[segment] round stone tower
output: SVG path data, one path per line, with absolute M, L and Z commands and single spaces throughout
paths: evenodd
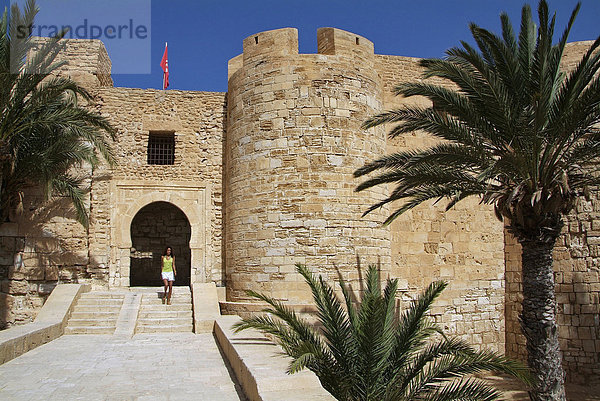
M 228 301 L 242 301 L 248 298 L 244 290 L 253 289 L 290 302 L 306 302 L 312 298 L 308 288 L 295 269 L 295 263 L 305 264 L 313 271 L 335 279 L 341 274 L 352 282 L 358 277 L 357 260 L 364 266 L 378 262 L 385 271 L 390 263 L 390 231 L 380 225 L 388 213 L 387 209 L 361 217 L 366 208 L 386 197 L 383 188 L 354 193 L 358 181 L 351 174 L 366 162 L 385 154 L 386 137 L 383 128 L 365 130 L 360 127 L 366 119 L 382 109 L 382 86 L 374 65 L 374 48 L 372 42 L 355 34 L 331 28 L 318 29 L 318 54 L 298 54 L 297 29 L 285 28 L 252 35 L 243 41 L 243 54 L 229 61 L 229 78 L 227 131 L 225 149 L 225 255 Z

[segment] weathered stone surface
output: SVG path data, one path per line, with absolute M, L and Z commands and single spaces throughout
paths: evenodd
M 237 379 L 249 400 L 254 401 L 267 400 L 272 401 L 292 401 L 308 399 L 328 401 L 335 399 L 323 389 L 314 373 L 306 370 L 290 375 L 285 373 L 289 364 L 289 360 L 281 357 L 282 349 L 256 330 L 246 330 L 241 333 L 234 333 L 230 327 L 241 319 L 234 316 L 224 316 L 216 319 L 214 335 L 230 364 Z
M 576 209 L 567 217 L 563 231 L 557 242 L 554 253 L 555 286 L 557 305 L 557 318 L 559 326 L 559 339 L 563 356 L 563 364 L 568 376 L 566 380 L 576 383 L 597 383 L 600 376 L 600 361 L 598 357 L 600 348 L 600 269 L 598 263 L 595 234 L 580 228 L 593 226 L 600 223 L 600 211 L 587 212 L 590 200 L 582 197 L 578 201 Z M 526 359 L 525 337 L 521 334 L 519 320 L 522 299 L 520 246 L 510 234 L 506 232 L 506 281 L 507 289 L 505 302 L 506 306 L 506 329 L 507 341 L 506 354 L 514 358 Z M 593 193 L 591 200 L 595 201 L 599 194 Z
M 42 309 L 41 305 L 37 305 L 41 310 L 35 321 L 32 323 L 8 329 L 0 332 L 0 365 L 20 355 L 45 343 L 53 340 L 63 334 L 66 323 L 70 313 L 77 300 L 82 293 L 89 291 L 89 286 L 82 285 L 66 284 L 57 288 L 49 298 L 47 302 Z M 0 302 L 10 302 L 6 295 L 0 293 Z
M 318 54 L 298 54 L 297 30 L 283 29 L 254 34 L 243 41 L 243 53 L 228 62 L 228 93 L 149 90 L 112 87 L 108 54 L 100 41 L 69 41 L 60 59 L 70 61 L 59 72 L 80 82 L 94 95 L 95 103 L 88 105 L 110 120 L 117 130 L 115 145 L 116 165 L 82 169 L 90 189 L 86 202 L 91 213 L 88 230 L 77 223 L 71 206 L 61 197 L 44 204 L 42 192 L 32 188 L 23 195 L 23 213 L 12 222 L 0 225 L 0 304 L 5 312 L 0 321 L 2 327 L 31 321 L 56 283 L 89 283 L 96 287 L 128 287 L 137 268 L 131 257 L 152 259 L 145 274 L 154 274 L 160 251 L 169 239 L 189 244 L 189 255 L 178 260 L 178 269 L 188 269 L 191 283 L 213 282 L 225 288 L 229 312 L 245 312 L 248 289 L 258 290 L 290 303 L 302 304 L 310 300 L 310 292 L 294 268 L 298 262 L 335 281 L 339 275 L 356 284 L 360 276 L 355 266 L 379 263 L 384 275 L 400 279 L 399 302 L 406 305 L 433 280 L 444 279 L 450 283 L 431 313 L 447 331 L 476 345 L 518 356 L 525 350 L 518 326 L 521 275 L 518 245 L 504 231 L 491 209 L 472 199 L 445 213 L 443 204 L 426 204 L 412 210 L 386 228 L 380 224 L 391 211 L 387 206 L 363 218 L 360 214 L 389 193 L 382 187 L 355 194 L 354 169 L 386 153 L 434 145 L 436 141 L 419 131 L 390 141 L 383 127 L 363 131 L 360 124 L 375 113 L 407 104 L 429 105 L 423 98 L 405 99 L 393 96 L 393 87 L 399 83 L 421 79 L 420 59 L 374 54 L 373 44 L 361 36 L 328 27 L 317 32 Z M 581 201 L 568 221 L 555 253 L 561 344 L 570 378 L 600 377 L 599 267 L 600 263 L 600 200 L 592 194 Z M 149 134 L 168 133 L 174 137 L 174 165 L 148 165 Z M 571 68 L 590 43 L 569 43 L 562 67 Z M 169 224 L 169 214 L 162 201 L 181 210 L 189 224 Z M 139 211 L 152 204 L 153 212 L 136 221 Z M 23 265 L 15 265 L 14 255 L 23 249 Z M 154 235 L 163 225 L 166 235 Z
M 332 279 L 337 278 L 336 268 L 348 281 L 356 281 L 356 258 L 380 263 L 386 271 L 390 263 L 390 230 L 380 225 L 387 208 L 362 218 L 361 213 L 384 196 L 383 187 L 357 194 L 353 190 L 357 183 L 352 177 L 353 170 L 386 152 L 384 129 L 361 130 L 360 126 L 365 119 L 383 107 L 380 78 L 376 70 L 372 43 L 361 37 L 357 46 L 356 35 L 326 27 L 318 33 L 320 55 L 298 54 L 296 29 L 285 29 L 263 32 L 244 41 L 243 63 L 229 79 L 225 185 L 228 190 L 226 197 L 226 262 L 228 301 L 242 301 L 248 299 L 245 291 L 250 288 L 292 302 L 302 302 L 312 298 L 309 290 L 294 270 L 294 263 L 303 263 Z
M 194 317 L 194 331 L 196 334 L 203 333 L 212 333 L 215 321 L 220 315 L 219 302 L 217 289 L 214 283 L 196 283 L 192 285 L 192 293 L 194 309 L 193 313 Z

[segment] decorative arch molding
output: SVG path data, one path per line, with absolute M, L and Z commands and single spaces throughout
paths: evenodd
M 169 203 L 180 209 L 186 216 L 191 226 L 191 231 L 190 246 L 195 245 L 199 245 L 198 236 L 202 222 L 195 210 L 186 210 L 186 207 L 189 206 L 181 196 L 170 194 L 166 196 L 162 193 L 152 193 L 138 199 L 131 205 L 129 209 L 122 217 L 122 221 L 118 235 L 118 241 L 127 247 L 131 247 L 130 227 L 134 217 L 144 207 L 150 204 L 161 201 Z
M 132 244 L 131 239 L 131 224 L 137 213 L 144 207 L 155 202 L 167 202 L 180 209 L 188 219 L 191 227 L 191 232 L 189 245 L 191 252 L 191 283 L 203 282 L 207 280 L 206 266 L 210 265 L 208 259 L 212 253 L 209 248 L 210 244 L 207 238 L 209 220 L 208 215 L 210 208 L 210 187 L 193 186 L 188 183 L 133 181 L 113 183 L 111 194 L 113 208 L 111 212 L 111 239 L 111 258 L 109 283 L 111 287 L 128 287 L 130 283 L 130 257 Z

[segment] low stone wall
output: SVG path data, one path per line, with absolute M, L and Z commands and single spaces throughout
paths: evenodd
M 286 372 L 289 363 L 289 359 L 282 357 L 280 348 L 260 333 L 254 330 L 245 330 L 241 333 L 235 334 L 230 327 L 241 319 L 236 316 L 222 316 L 215 321 L 214 334 L 220 346 L 233 369 L 237 379 L 241 385 L 245 394 L 250 401 L 298 401 L 309 400 L 316 401 L 335 400 L 332 396 L 322 388 L 318 379 L 312 372 L 306 370 L 289 376 Z
M 214 322 L 220 315 L 217 289 L 215 283 L 195 283 L 191 285 L 192 295 L 194 331 L 196 334 L 203 333 L 209 333 L 213 331 Z
M 221 315 L 235 315 L 244 318 L 258 314 L 262 314 L 264 308 L 270 306 L 262 302 L 241 302 L 219 301 L 220 311 Z M 292 308 L 295 312 L 305 316 L 308 314 L 315 316 L 317 312 L 316 306 L 312 304 L 293 304 L 286 302 L 286 306 Z
M 59 337 L 64 333 L 64 329 L 73 307 L 81 294 L 90 290 L 90 285 L 72 284 L 61 284 L 56 287 L 42 308 L 34 322 L 26 325 L 19 326 L 0 332 L 0 364 L 7 362 L 37 347 L 53 340 Z

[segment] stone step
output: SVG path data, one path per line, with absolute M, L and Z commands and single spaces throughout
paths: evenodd
M 96 310 L 94 311 L 74 311 L 71 315 L 71 319 L 112 319 L 116 320 L 119 315 L 119 311 L 102 311 Z
M 173 289 L 173 295 L 179 294 L 190 295 L 191 293 L 189 287 L 182 287 L 180 288 L 176 287 L 174 288 Z M 164 289 L 160 288 L 154 292 L 152 293 L 161 295 L 164 293 Z M 149 295 L 153 292 L 148 292 L 150 293 L 144 293 L 145 295 Z
M 143 295 L 143 299 L 148 301 L 153 300 L 161 300 L 163 296 L 161 292 L 160 294 L 145 294 Z M 191 294 L 187 293 L 188 294 L 175 293 L 171 295 L 171 299 L 189 299 L 191 298 Z
M 164 290 L 163 286 L 157 287 L 159 286 L 155 287 L 132 287 L 131 286 L 130 291 L 142 293 L 146 294 L 151 293 L 161 293 L 161 295 Z M 186 293 L 191 294 L 191 291 L 189 286 L 174 286 L 173 288 L 173 292 L 176 293 Z
M 154 333 L 177 332 L 193 332 L 193 326 L 191 322 L 189 324 L 181 325 L 159 325 L 151 326 L 141 325 L 143 326 L 138 325 L 136 328 L 136 333 Z
M 142 298 L 150 300 L 153 299 L 158 299 L 158 300 L 162 299 L 163 295 L 162 293 L 158 294 L 144 294 Z M 186 293 L 173 293 L 171 297 L 172 299 L 177 298 L 190 298 L 192 294 Z
M 171 305 L 162 304 L 158 304 L 146 305 L 142 304 L 140 309 L 142 312 L 163 311 L 187 311 L 187 310 L 191 311 L 192 309 L 191 303 L 181 304 L 172 303 Z
M 163 310 L 149 311 L 145 310 L 139 312 L 138 318 L 141 319 L 154 318 L 158 318 L 174 316 L 182 318 L 187 318 L 192 319 L 192 311 L 190 310 L 176 311 L 178 310 L 169 310 L 167 311 Z
M 159 298 L 163 296 L 163 291 L 161 288 L 161 290 L 150 292 L 144 292 L 142 293 L 144 297 L 154 297 Z M 172 296 L 191 296 L 191 293 L 188 288 L 188 290 L 184 290 L 174 289 L 173 292 Z
M 100 298 L 111 299 L 124 298 L 126 293 L 128 292 L 118 291 L 92 291 L 81 294 L 80 298 Z
M 81 295 L 80 299 L 119 299 L 123 300 L 125 296 L 124 293 L 120 292 L 88 292 Z
M 192 308 L 192 304 L 190 300 L 189 299 L 185 300 L 183 300 L 171 299 L 171 306 L 178 305 L 184 305 L 187 307 Z M 141 307 L 154 308 L 152 307 L 167 305 L 165 301 L 165 305 L 160 300 L 156 302 L 154 301 L 150 302 L 144 301 L 141 303 Z
M 192 320 L 191 318 L 173 317 L 163 317 L 159 318 L 147 318 L 142 320 L 138 320 L 138 326 L 156 326 L 171 325 L 175 326 L 191 324 Z
M 123 304 L 123 299 L 111 298 L 83 298 L 78 301 L 77 305 L 88 305 L 92 306 L 94 305 L 105 306 L 112 306 L 119 307 Z
M 100 318 L 92 316 L 87 318 L 71 318 L 68 323 L 68 326 L 78 327 L 79 326 L 107 326 L 115 324 L 117 319 L 118 315 L 113 317 Z
M 108 325 L 106 326 L 67 326 L 65 329 L 65 334 L 113 334 L 117 325 Z
M 80 305 L 78 304 L 74 307 L 73 312 L 106 312 L 117 313 L 120 311 L 122 304 L 116 305 Z
M 123 304 L 125 294 L 122 292 L 89 292 L 82 295 L 75 306 L 65 329 L 65 334 L 113 334 L 115 330 L 118 317 Z
M 135 322 L 135 333 L 193 332 L 193 324 L 191 294 L 188 287 L 177 288 L 171 299 L 172 305 L 162 304 L 162 289 L 152 288 L 143 289 L 140 291 L 136 288 L 135 292 L 141 294 L 141 301 L 138 297 L 139 308 L 134 316 Z M 92 292 L 84 294 L 75 307 L 65 331 L 66 334 L 115 334 L 117 322 L 121 317 L 123 304 L 126 296 L 122 293 L 113 293 L 109 292 L 99 293 Z
M 188 332 L 193 331 L 193 324 L 191 295 L 188 287 L 185 292 L 176 287 L 171 300 L 171 305 L 162 304 L 162 290 L 155 293 L 145 293 L 142 299 L 135 333 Z

